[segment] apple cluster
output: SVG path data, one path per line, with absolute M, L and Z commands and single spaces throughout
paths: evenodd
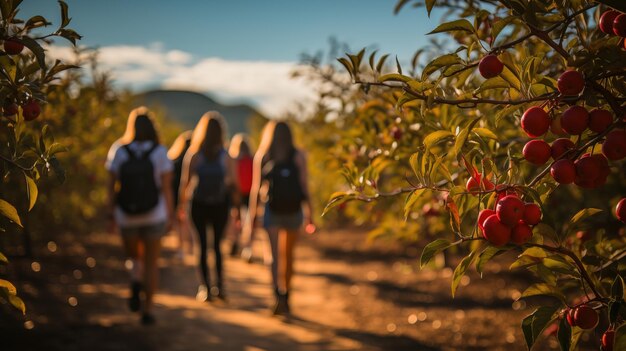
M 32 99 L 28 99 L 21 104 L 23 117 L 27 122 L 35 119 L 41 114 L 41 107 L 38 101 Z M 24 48 L 24 44 L 17 37 L 12 37 L 4 40 L 3 45 L 4 52 L 8 55 L 12 56 L 21 54 Z M 6 100 L 2 107 L 2 116 L 9 117 L 15 116 L 19 111 L 19 105 L 14 100 L 16 99 L 6 99 Z
M 576 145 L 568 138 L 562 137 L 553 141 L 552 146 L 542 139 L 534 139 L 527 142 L 522 151 L 524 157 L 528 162 L 539 166 L 544 164 L 551 158 L 555 161 L 552 165 L 550 171 L 553 178 L 560 184 L 569 184 L 574 183 L 583 188 L 596 188 L 604 185 L 610 172 L 608 160 L 620 160 L 626 157 L 626 131 L 618 129 L 610 131 L 606 134 L 601 153 L 592 154 L 588 153 L 584 154 L 577 159 L 572 159 L 569 150 L 576 150 Z M 530 138 L 542 138 L 550 129 L 554 134 L 563 135 L 580 135 L 588 129 L 595 133 L 604 133 L 613 124 L 614 118 L 610 111 L 598 107 L 589 112 L 584 106 L 574 105 L 564 111 L 562 115 L 551 120 L 549 114 L 540 106 L 532 106 L 524 112 L 521 121 L 521 127 Z M 583 91 L 585 84 L 584 77 L 580 72 L 573 70 L 568 70 L 559 77 L 557 84 L 561 96 L 577 96 Z
M 527 242 L 532 236 L 532 227 L 541 221 L 542 214 L 540 206 L 534 203 L 524 203 L 514 192 L 506 191 L 500 191 L 498 194 L 498 199 L 495 209 L 484 209 L 479 213 L 478 220 L 478 226 L 481 231 L 484 238 L 495 246 L 502 246 L 510 242 L 517 245 L 521 245 Z M 481 190 L 488 191 L 493 191 L 496 187 L 488 178 L 483 178 L 481 173 L 478 173 L 468 179 L 466 186 L 467 191 L 476 196 Z
M 622 38 L 626 38 L 626 15 L 618 11 L 614 10 L 608 10 L 603 13 L 600 18 L 598 25 L 599 29 L 606 34 L 613 36 L 618 36 Z M 622 44 L 626 50 L 626 40 L 622 40 Z

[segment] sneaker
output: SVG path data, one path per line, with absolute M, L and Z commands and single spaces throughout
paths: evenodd
M 284 316 L 289 315 L 290 311 L 286 295 L 281 295 L 277 296 L 275 304 L 273 308 L 273 315 L 278 316 Z
M 142 289 L 142 286 L 140 282 L 131 282 L 131 295 L 128 300 L 129 309 L 134 312 L 136 312 L 140 310 L 141 306 L 140 294 Z
M 253 261 L 252 251 L 250 248 L 246 247 L 242 249 L 241 253 L 241 257 L 244 261 L 248 263 L 252 263 Z
M 142 325 L 154 325 L 156 322 L 156 320 L 154 316 L 150 313 L 146 313 L 148 312 L 142 314 L 141 321 Z
M 210 296 L 214 297 L 224 302 L 227 300 L 226 295 L 223 288 L 217 287 L 212 287 L 210 290 Z
M 211 296 L 208 289 L 206 285 L 200 285 L 197 292 L 196 296 L 196 300 L 200 302 L 210 302 L 211 300 Z

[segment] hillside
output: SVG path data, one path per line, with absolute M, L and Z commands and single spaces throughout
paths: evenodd
M 189 91 L 171 90 L 154 90 L 146 92 L 137 95 L 137 104 L 144 105 L 152 109 L 163 111 L 168 119 L 178 122 L 185 128 L 192 129 L 203 114 L 208 111 L 213 110 L 220 112 L 224 117 L 228 125 L 229 136 L 241 132 L 249 133 L 250 119 L 256 115 L 261 115 L 256 110 L 249 106 L 244 104 L 232 105 L 224 105 L 203 94 Z

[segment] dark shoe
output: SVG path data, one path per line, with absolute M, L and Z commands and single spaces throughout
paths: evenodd
M 134 312 L 136 312 L 140 310 L 141 306 L 141 302 L 140 295 L 142 288 L 142 284 L 138 282 L 132 282 L 131 285 L 131 295 L 128 300 L 129 309 Z
M 154 325 L 156 322 L 155 317 L 150 313 L 144 313 L 141 318 L 141 321 L 142 325 Z
M 234 243 L 233 243 L 231 247 L 230 254 L 231 257 L 235 257 L 239 255 L 239 246 L 236 242 Z
M 211 291 L 211 296 L 223 301 L 226 302 L 227 299 L 223 287 L 212 287 L 210 293 Z
M 282 294 L 277 296 L 275 304 L 273 310 L 273 314 L 277 316 L 284 316 L 289 314 L 290 313 L 288 303 L 286 296 L 286 295 Z

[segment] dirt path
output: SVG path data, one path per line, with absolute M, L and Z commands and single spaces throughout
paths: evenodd
M 297 262 L 292 301 L 293 318 L 281 319 L 271 316 L 268 308 L 272 302 L 269 269 L 260 262 L 251 264 L 229 257 L 225 262 L 228 303 L 200 303 L 194 299 L 197 283 L 193 256 L 187 256 L 184 262 L 175 259 L 172 237 L 167 239 L 161 266 L 161 289 L 156 299 L 157 325 L 146 327 L 139 324 L 137 315 L 129 313 L 126 306 L 127 276 L 123 265 L 119 237 L 103 234 L 57 237 L 54 243 L 41 243 L 37 263 L 33 266 L 26 260 L 14 260 L 8 275 L 10 279 L 19 282 L 18 288 L 30 308 L 25 319 L 0 305 L 0 334 L 8 350 L 239 350 L 244 351 L 279 350 L 524 350 L 518 325 L 520 316 L 528 312 L 525 308 L 510 309 L 522 277 L 504 274 L 495 266 L 491 272 L 492 279 L 479 280 L 471 275 L 472 284 L 462 288 L 457 299 L 451 299 L 449 292 L 449 271 L 417 271 L 415 267 L 418 250 L 391 245 L 366 246 L 362 233 L 342 230 L 303 237 L 296 252 Z M 263 243 L 258 243 L 256 253 L 259 258 Z

